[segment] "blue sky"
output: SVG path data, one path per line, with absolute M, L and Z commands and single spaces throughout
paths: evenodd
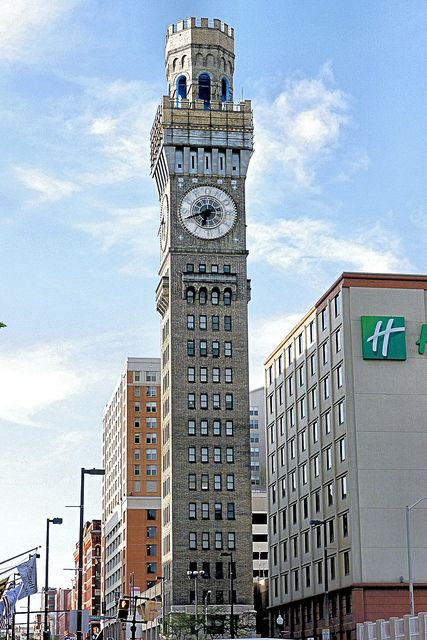
M 427 214 L 425 169 L 427 84 L 425 80 L 427 3 L 423 0 L 353 2 L 306 0 L 183 2 L 131 0 L 15 0 L 0 7 L 0 235 L 1 292 L 0 319 L 9 326 L 0 331 L 0 405 L 2 512 L 9 526 L 2 528 L 3 558 L 44 542 L 46 517 L 64 516 L 64 524 L 51 532 L 51 585 L 69 586 L 73 546 L 77 538 L 78 512 L 64 506 L 78 503 L 80 468 L 100 465 L 101 416 L 127 356 L 158 356 L 159 333 L 154 301 L 158 262 L 158 204 L 148 165 L 149 132 L 157 104 L 165 91 L 163 45 L 167 24 L 189 16 L 218 17 L 236 28 L 235 96 L 253 99 L 256 147 L 247 182 L 249 265 L 253 296 L 250 307 L 251 386 L 261 384 L 263 358 L 343 270 L 427 273 Z M 87 518 L 98 517 L 99 479 L 89 477 Z

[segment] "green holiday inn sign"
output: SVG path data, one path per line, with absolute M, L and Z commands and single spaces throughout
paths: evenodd
M 406 360 L 406 335 L 405 318 L 398 316 L 361 316 L 362 347 L 363 359 L 388 360 Z M 423 356 L 427 342 L 427 324 L 422 324 L 419 337 L 416 343 L 418 346 L 418 353 Z

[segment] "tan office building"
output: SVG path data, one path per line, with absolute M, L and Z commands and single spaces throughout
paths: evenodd
M 103 570 L 102 587 L 105 616 L 116 616 L 118 598 L 124 595 L 136 595 L 153 585 L 161 573 L 161 481 L 160 360 L 156 358 L 128 358 L 118 383 L 104 413 L 103 420 L 103 466 L 106 472 L 103 481 L 102 512 Z M 121 625 L 115 620 L 105 624 L 104 637 L 121 638 Z
M 412 276 L 344 273 L 267 359 L 265 368 L 268 463 L 270 589 L 271 622 L 273 630 L 295 638 L 319 636 L 322 626 L 329 626 L 331 638 L 355 638 L 355 623 L 409 613 L 405 507 L 427 495 L 427 354 L 424 349 L 427 338 L 427 276 Z M 415 611 L 425 611 L 427 606 L 427 542 L 425 537 L 426 511 L 414 508 L 410 513 L 415 594 Z M 328 610 L 329 624 L 325 625 L 324 605 L 325 576 L 329 587 Z M 326 576 L 324 562 L 325 541 L 327 553 Z

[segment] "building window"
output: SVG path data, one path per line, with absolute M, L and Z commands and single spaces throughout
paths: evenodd
M 201 288 L 199 292 L 199 303 L 202 305 L 206 304 L 207 300 L 207 292 L 205 288 Z
M 221 474 L 214 474 L 214 490 L 220 491 L 221 489 L 222 491 L 222 479 Z
M 156 476 L 157 474 L 157 466 L 155 465 L 147 465 L 146 468 L 146 476 Z
M 201 393 L 200 396 L 200 408 L 204 410 L 207 410 L 208 408 L 208 394 L 206 393 Z
M 209 490 L 209 475 L 207 474 L 201 474 L 201 489 L 204 490 Z
M 226 409 L 231 410 L 233 409 L 233 394 L 229 393 L 225 394 L 225 407 Z
M 341 388 L 343 385 L 343 378 L 342 365 L 339 365 L 336 369 L 336 380 L 337 388 Z
M 326 485 L 327 501 L 328 506 L 332 506 L 333 504 L 334 498 L 333 483 L 330 483 Z
M 233 381 L 233 375 L 232 368 L 225 368 L 225 382 L 228 383 L 232 383 Z
M 338 424 L 340 425 L 344 423 L 344 402 L 342 401 L 338 403 Z
M 197 533 L 195 532 L 190 532 L 189 535 L 189 549 L 197 549 Z
M 232 344 L 230 341 L 226 341 L 224 344 L 224 356 L 227 357 L 232 357 Z
M 199 353 L 201 357 L 206 357 L 207 355 L 207 341 L 203 340 L 201 340 L 199 344 Z
M 232 447 L 227 447 L 226 450 L 226 462 L 229 463 L 234 463 L 234 448 Z
M 220 329 L 220 321 L 219 316 L 215 315 L 213 315 L 211 321 L 212 330 L 215 331 L 219 331 Z
M 332 448 L 330 447 L 328 447 L 325 452 L 325 455 L 326 469 L 329 470 L 332 468 Z
M 196 503 L 189 503 L 189 516 L 188 514 L 189 519 L 195 519 L 197 518 L 196 509 Z
M 222 532 L 215 532 L 215 549 L 223 549 Z
M 321 345 L 321 357 L 322 365 L 326 365 L 328 361 L 328 344 L 329 343 L 325 342 Z
M 201 447 L 201 462 L 204 463 L 208 463 L 209 461 L 209 452 L 208 447 Z
M 225 432 L 226 436 L 233 436 L 233 421 L 231 420 L 226 420 L 225 425 Z
M 227 539 L 227 545 L 228 549 L 232 549 L 232 550 L 236 548 L 235 545 L 236 534 L 233 532 L 228 532 Z
M 190 356 L 194 356 L 195 354 L 195 341 L 193 340 L 188 340 L 187 343 L 187 355 Z
M 221 436 L 221 421 L 219 420 L 214 420 L 213 423 L 213 435 L 216 436 Z
M 214 506 L 214 516 L 215 520 L 222 520 L 222 503 L 215 503 Z
M 146 436 L 146 443 L 149 444 L 156 444 L 157 442 L 157 434 L 155 433 L 147 433 Z
M 228 288 L 224 290 L 223 297 L 223 302 L 225 306 L 227 306 L 231 305 L 232 294 L 231 289 L 228 289 Z
M 329 411 L 325 413 L 323 417 L 324 423 L 324 430 L 326 435 L 330 434 L 331 430 L 330 412 Z
M 199 318 L 199 329 L 202 330 L 202 331 L 207 330 L 207 316 L 205 315 L 200 315 Z
M 146 428 L 148 429 L 152 429 L 156 428 L 157 424 L 157 419 L 155 418 L 149 417 L 151 418 L 146 418 Z
M 209 503 L 206 502 L 201 504 L 202 519 L 209 519 Z
M 218 305 L 219 303 L 219 290 L 216 288 L 214 288 L 211 293 L 211 299 L 212 305 Z
M 157 453 L 156 449 L 146 449 L 146 459 L 149 460 L 156 460 L 157 458 Z
M 220 356 L 220 345 L 219 341 L 213 341 L 212 344 L 212 357 L 216 358 Z
M 134 465 L 134 476 L 140 476 L 141 474 L 141 468 L 139 464 L 138 465 Z
M 311 405 L 311 409 L 314 410 L 316 409 L 317 405 L 317 389 L 315 386 L 310 392 Z
M 307 463 L 304 463 L 301 467 L 301 475 L 302 483 L 303 485 L 307 484 L 308 480 L 308 474 L 307 467 Z
M 331 581 L 335 579 L 336 575 L 335 566 L 335 556 L 331 556 L 329 560 L 330 564 L 330 577 Z
M 205 550 L 210 548 L 210 539 L 209 532 L 202 532 L 202 549 L 206 549 Z
M 341 313 L 341 295 L 340 293 L 336 295 L 333 300 L 334 312 L 334 317 L 337 318 Z
M 328 325 L 328 310 L 326 306 L 321 312 L 320 314 L 321 316 L 321 329 L 322 331 L 326 330 L 326 329 Z
M 234 520 L 235 518 L 235 503 L 233 502 L 229 502 L 231 503 L 227 503 L 227 519 L 230 520 Z
M 157 410 L 157 406 L 156 402 L 147 402 L 146 405 L 146 412 L 149 413 L 155 413 Z
M 189 393 L 188 396 L 188 405 L 187 403 L 188 409 L 195 409 L 195 393 Z
M 190 314 L 188 315 L 187 316 L 187 329 L 192 330 L 194 330 L 195 326 L 195 319 L 194 315 Z
M 231 331 L 232 329 L 232 320 L 231 316 L 227 315 L 225 316 L 224 317 L 224 330 L 227 331 Z
M 316 371 L 316 356 L 315 354 L 311 354 L 309 362 L 310 362 L 310 375 L 313 376 L 315 375 Z
M 234 490 L 234 474 L 227 474 L 226 483 L 226 487 L 228 491 Z
M 200 425 L 200 435 L 205 436 L 209 435 L 208 434 L 208 421 L 206 420 L 201 420 Z
M 186 299 L 188 304 L 194 304 L 195 294 L 194 288 L 190 287 L 189 287 L 186 292 Z
M 196 474 L 189 474 L 188 479 L 188 486 L 189 490 L 195 490 L 197 489 L 196 482 Z
M 344 575 L 349 575 L 350 573 L 350 556 L 349 551 L 345 551 L 343 555 L 344 573 Z
M 290 475 L 290 479 L 291 489 L 292 492 L 296 491 L 296 472 L 294 471 L 292 471 Z
M 348 537 L 348 531 L 349 533 L 348 524 L 348 514 L 346 513 L 344 514 L 343 514 L 341 519 L 342 521 L 342 536 L 344 537 Z
M 323 393 L 324 399 L 328 399 L 330 395 L 329 376 L 327 376 L 323 379 L 322 383 L 323 387 Z
M 194 383 L 195 381 L 195 367 L 188 367 L 187 370 L 187 381 L 190 383 Z
M 214 447 L 214 462 L 216 463 L 220 463 L 222 462 L 221 449 L 220 447 Z
M 346 499 L 347 497 L 347 476 L 343 476 L 340 480 L 341 490 L 341 497 L 342 499 Z
M 196 461 L 196 448 L 194 447 L 189 447 L 188 450 L 188 462 L 193 463 L 197 462 Z
M 304 397 L 299 400 L 299 407 L 300 419 L 304 419 L 306 414 L 305 401 L 305 397 Z
M 346 457 L 346 443 L 345 438 L 342 438 L 339 442 L 339 454 L 340 462 L 341 462 L 345 461 Z
M 208 371 L 207 367 L 200 367 L 200 382 L 203 383 L 207 383 L 208 381 Z
M 314 422 L 313 422 L 311 427 L 312 431 L 312 438 L 313 444 L 317 443 L 318 441 L 319 436 L 318 431 L 318 422 L 316 421 Z
M 220 368 L 216 367 L 215 366 L 212 370 L 212 382 L 215 383 L 220 383 Z
M 316 454 L 313 458 L 313 471 L 314 477 L 318 477 L 320 473 L 319 460 L 319 456 L 317 455 Z
M 335 346 L 335 352 L 337 353 L 341 350 L 342 346 L 341 335 L 341 329 L 339 329 L 335 332 L 334 336 Z

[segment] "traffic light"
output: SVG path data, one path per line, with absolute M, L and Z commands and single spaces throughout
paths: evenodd
M 99 622 L 91 622 L 90 627 L 90 640 L 96 640 L 101 630 Z
M 122 620 L 126 620 L 128 616 L 130 609 L 130 598 L 128 597 L 123 597 L 119 599 L 118 605 L 118 609 L 117 618 Z

